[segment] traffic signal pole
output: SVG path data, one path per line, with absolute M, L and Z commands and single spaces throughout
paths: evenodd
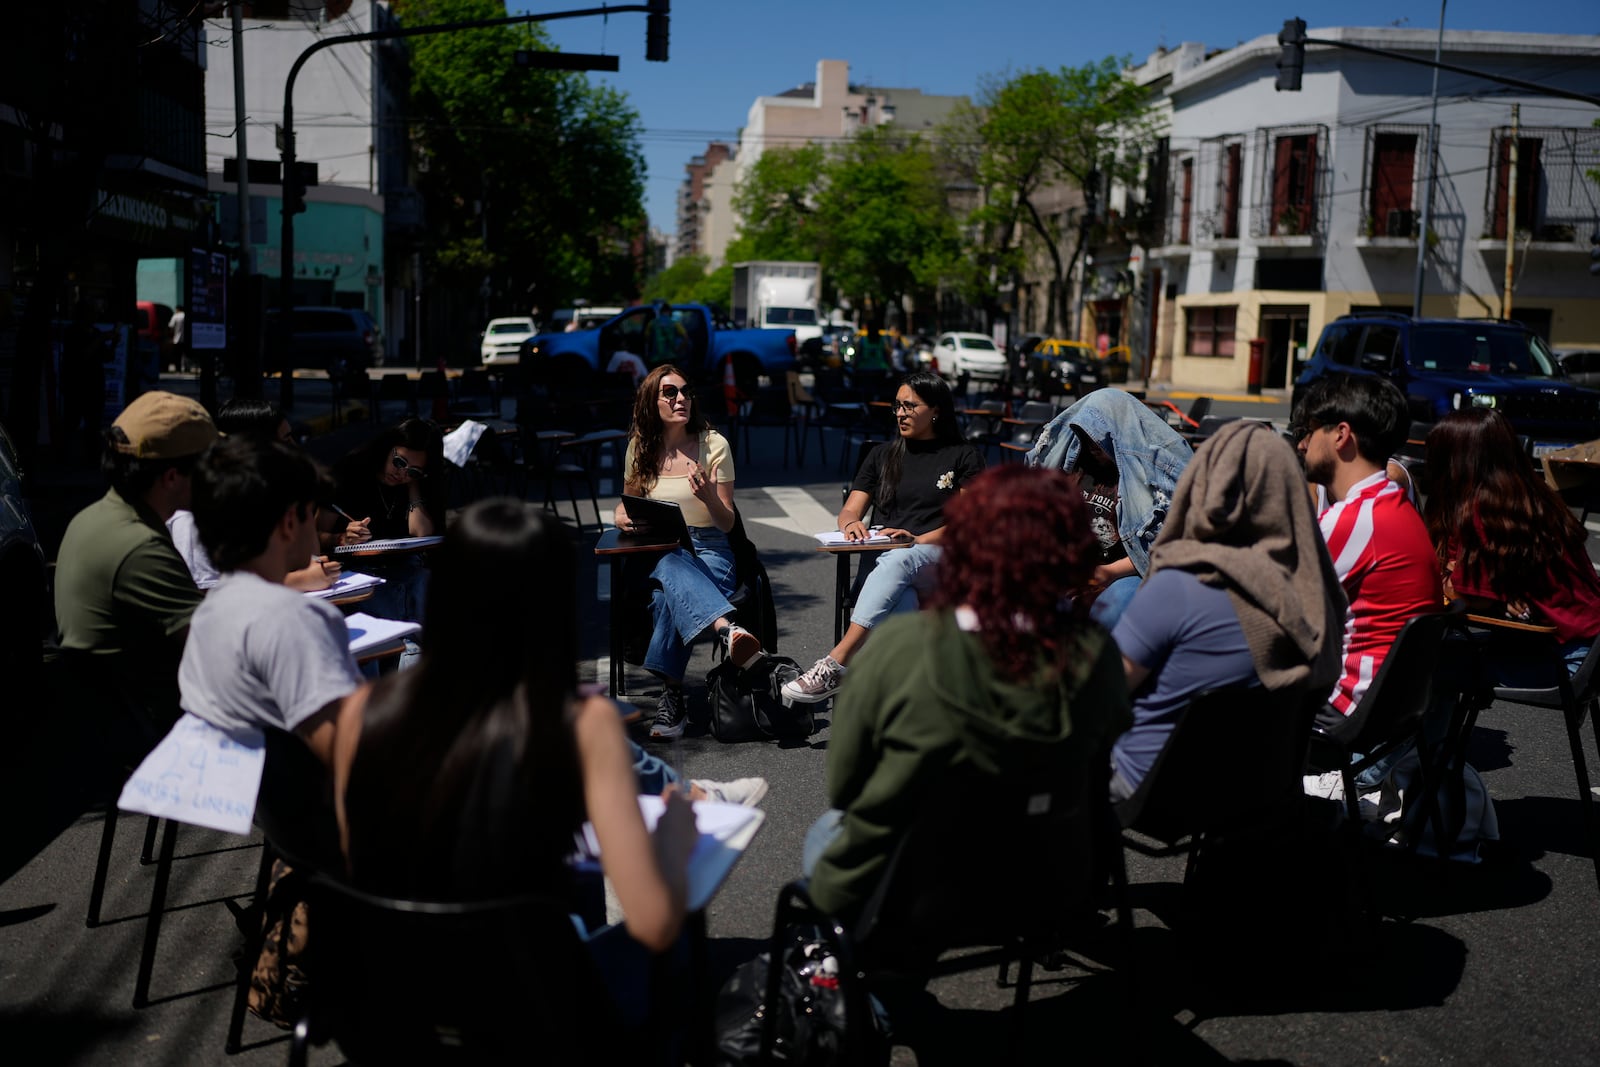
M 324 37 L 306 48 L 292 64 L 285 83 L 281 153 L 283 190 L 280 247 L 279 319 L 275 341 L 280 373 L 280 408 L 287 413 L 292 408 L 294 394 L 291 352 L 294 267 L 294 216 L 304 209 L 304 188 L 298 176 L 293 119 L 293 92 L 296 79 L 307 60 L 319 51 L 340 44 L 380 41 L 585 17 L 607 17 L 612 14 L 635 12 L 647 14 L 646 61 L 667 62 L 668 54 L 670 0 L 651 0 L 643 4 L 617 5 L 389 29 Z

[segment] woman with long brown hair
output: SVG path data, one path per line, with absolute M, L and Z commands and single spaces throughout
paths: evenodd
M 1509 615 L 1553 626 L 1570 671 L 1575 671 L 1600 631 L 1600 584 L 1586 551 L 1587 532 L 1555 490 L 1539 477 L 1506 417 L 1491 409 L 1475 409 L 1449 413 L 1434 426 L 1427 438 L 1427 465 L 1430 487 L 1423 516 L 1436 549 L 1449 596 L 1479 597 L 1505 602 Z
M 735 560 L 727 535 L 734 528 L 734 467 L 726 439 L 710 426 L 695 402 L 685 374 L 667 363 L 647 374 L 637 393 L 624 470 L 625 494 L 678 503 L 694 545 L 693 553 L 681 548 L 661 556 L 652 572 L 651 610 L 653 630 L 643 666 L 663 679 L 665 686 L 651 730 L 653 739 L 681 736 L 687 716 L 682 686 L 693 640 L 710 628 L 734 663 L 743 665 L 762 653 L 759 638 L 729 620 L 734 610 L 728 599 L 736 587 Z M 635 528 L 621 503 L 614 514 L 617 527 L 626 533 Z

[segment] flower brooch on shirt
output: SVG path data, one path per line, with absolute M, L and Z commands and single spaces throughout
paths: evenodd
M 936 484 L 937 489 L 945 490 L 953 488 L 955 483 L 955 471 L 952 469 L 939 477 Z

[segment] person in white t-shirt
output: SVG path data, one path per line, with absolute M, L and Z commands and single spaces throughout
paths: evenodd
M 222 729 L 273 728 L 297 735 L 326 766 L 331 766 L 334 739 L 342 730 L 360 730 L 360 692 L 366 682 L 349 650 L 346 624 L 337 607 L 284 586 L 285 576 L 306 565 L 317 550 L 317 502 L 325 493 L 326 478 L 307 456 L 285 445 L 241 436 L 221 441 L 201 459 L 195 474 L 193 509 L 200 540 L 222 575 L 195 612 L 179 673 L 181 708 Z

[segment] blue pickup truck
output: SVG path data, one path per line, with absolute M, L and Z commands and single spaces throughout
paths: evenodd
M 793 330 L 740 329 L 719 318 L 707 306 L 696 304 L 667 305 L 663 303 L 629 308 L 595 329 L 535 335 L 523 344 L 520 361 L 525 369 L 535 360 L 577 354 L 594 368 L 601 371 L 619 349 L 631 352 L 652 366 L 670 361 L 700 383 L 722 382 L 726 363 L 731 358 L 737 381 L 745 388 L 762 376 L 778 380 L 795 364 L 796 344 Z

